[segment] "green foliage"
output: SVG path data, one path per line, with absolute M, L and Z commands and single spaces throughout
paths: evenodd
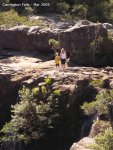
M 94 120 L 94 121 L 90 134 L 91 137 L 95 137 L 99 134 L 105 132 L 106 129 L 111 127 L 111 125 L 109 121 L 101 120 Z
M 54 95 L 55 95 L 59 96 L 60 94 L 60 90 L 57 89 L 53 91 Z
M 33 99 L 33 93 L 31 93 L 30 89 L 29 89 L 24 86 L 23 86 L 22 90 L 21 90 L 18 92 L 19 96 L 23 103 L 23 99 L 25 101 L 32 101 Z M 17 103 L 17 105 L 15 107 L 19 105 Z M 21 102 L 20 101 L 20 103 L 21 103 Z
M 42 102 L 41 102 L 38 104 L 37 104 L 35 99 L 34 99 L 32 91 L 27 88 L 24 86 L 20 92 L 19 90 L 20 103 L 19 103 L 14 106 L 12 111 L 14 114 L 10 123 L 7 123 L 4 127 L 1 132 L 2 132 L 6 135 L 2 137 L 2 141 L 6 140 L 10 142 L 13 138 L 14 141 L 24 140 L 27 142 L 31 141 L 31 139 L 38 139 L 44 135 L 44 129 L 46 128 L 45 125 L 47 126 L 48 122 L 48 120 L 47 116 L 44 115 L 49 112 L 50 105 L 49 103 L 45 104 Z M 37 89 L 33 90 L 34 91 Z M 8 134 L 9 132 L 9 136 Z
M 45 86 L 41 86 L 42 94 L 45 95 L 48 93 L 47 88 Z
M 32 89 L 32 92 L 34 96 L 37 96 L 39 92 L 39 88 L 37 87 L 36 87 Z
M 59 89 L 54 90 L 53 85 L 52 83 L 50 84 L 39 84 L 39 87 L 36 87 L 30 90 L 24 86 L 23 87 L 19 92 L 19 103 L 13 106 L 12 109 L 12 117 L 11 121 L 4 126 L 1 132 L 2 132 L 1 142 L 8 141 L 6 142 L 18 141 L 22 140 L 25 142 L 29 142 L 35 140 L 38 144 L 42 139 L 49 140 L 53 139 L 54 140 L 65 141 L 73 137 L 74 136 L 73 132 L 77 127 L 76 121 L 78 117 L 78 115 L 76 118 L 76 113 L 72 113 L 69 109 L 69 103 L 68 101 L 70 96 L 69 93 L 70 91 L 67 90 L 61 93 Z M 48 80 L 47 78 L 47 83 L 49 83 L 50 79 Z M 38 91 L 39 88 L 39 93 Z
M 51 78 L 49 76 L 44 79 L 44 80 L 47 85 L 51 84 L 52 82 Z
M 113 34 L 110 32 L 108 32 L 108 38 L 107 36 L 106 42 L 110 42 L 108 43 L 113 44 Z
M 58 41 L 54 39 L 49 39 L 49 45 L 53 46 L 50 48 L 55 51 L 54 52 L 60 48 L 60 46 L 59 41 Z
M 96 143 L 94 144 L 89 145 L 89 148 L 91 148 L 95 150 L 112 150 L 113 148 L 113 132 L 111 128 L 109 127 L 110 125 L 110 123 L 106 124 L 107 123 L 102 123 L 102 121 L 96 121 L 94 127 L 94 131 L 92 131 L 92 135 L 96 136 L 95 137 L 95 139 Z M 83 109 L 85 114 L 88 115 L 92 114 L 92 113 L 96 112 L 100 115 L 102 114 L 109 115 L 108 105 L 112 102 L 113 98 L 113 90 L 107 90 L 102 92 L 97 95 L 95 100 L 91 102 L 85 102 L 82 106 L 81 108 Z M 99 82 L 94 83 L 97 85 L 98 83 Z
M 61 20 L 62 18 L 68 21 L 71 21 L 76 18 L 75 17 L 74 15 L 70 13 L 66 13 L 65 15 L 61 16 Z
M 90 83 L 92 86 L 99 87 L 103 88 L 104 84 L 104 81 L 102 79 L 99 79 L 91 81 L 91 83 Z
M 60 12 L 66 13 L 69 9 L 70 8 L 69 4 L 68 4 L 65 2 L 59 2 L 61 3 L 57 3 L 57 7 Z
M 98 102 L 97 101 L 93 101 L 89 103 L 88 102 L 84 102 L 82 106 L 81 107 L 82 110 L 84 110 L 84 112 L 86 115 L 90 115 L 90 114 L 94 113 L 98 106 Z
M 95 137 L 96 144 L 90 145 L 89 147 L 96 150 L 113 150 L 113 132 L 111 128 L 108 128 L 105 130 L 106 131 L 99 134 Z
M 11 11 L 1 12 L 0 13 L 0 18 L 1 22 L 0 20 L 0 26 L 6 28 L 12 27 L 17 25 L 18 24 L 24 24 L 22 23 L 27 21 L 28 20 L 24 17 L 17 16 L 19 15 L 13 10 L 9 10 Z
M 38 0 L 38 4 L 45 3 L 46 6 L 46 4 L 49 5 L 44 7 L 38 6 L 40 7 L 33 6 L 33 3 L 37 3 L 37 0 L 31 0 L 33 1 L 28 0 L 24 0 L 19 2 L 20 4 L 23 3 L 27 3 L 32 7 L 18 7 L 14 8 L 6 7 L 0 7 L 2 10 L 2 11 L 6 10 L 15 9 L 19 15 L 27 15 L 35 13 L 39 14 L 52 13 L 59 13 L 64 15 L 64 14 L 69 18 L 74 17 L 72 18 L 81 19 L 87 19 L 92 21 L 95 22 L 99 21 L 100 22 L 108 22 L 113 23 L 113 0 L 99 0 L 101 1 L 93 0 L 94 1 L 88 0 L 84 0 L 86 1 L 80 0 L 81 1 L 75 0 L 77 1 L 71 0 L 43 0 L 43 2 L 40 0 Z M 17 0 L 4 0 L 4 2 L 15 3 L 17 3 Z M 70 15 L 67 15 L 67 13 L 70 13 Z M 3 3 L 1 2 L 0 2 L 1 5 Z
M 113 97 L 113 90 L 109 90 L 111 91 L 106 91 L 102 93 L 100 93 L 97 95 L 95 100 L 91 102 L 90 103 L 86 102 L 81 106 L 81 109 L 83 109 L 86 115 L 87 114 L 88 115 L 94 113 L 94 112 L 98 112 L 98 114 L 108 114 L 108 104 L 112 101 Z
M 86 19 L 87 11 L 87 6 L 79 4 L 77 5 L 75 4 L 72 9 L 72 13 L 75 14 L 76 19 Z
M 61 95 L 59 95 L 60 91 L 58 89 L 55 94 L 53 90 L 51 93 L 50 92 L 47 98 L 48 91 L 51 92 L 45 86 L 41 86 L 42 99 L 43 97 L 43 100 L 46 95 L 47 99 L 46 102 L 41 101 L 38 99 L 38 95 L 40 95 L 39 88 L 40 87 L 36 87 L 31 90 L 23 86 L 23 88 L 19 91 L 19 95 L 20 101 L 19 103 L 12 107 L 12 111 L 13 115 L 12 116 L 12 120 L 4 126 L 1 132 L 4 133 L 4 136 L 2 136 L 1 141 L 7 141 L 9 142 L 14 141 L 18 141 L 22 140 L 26 142 L 30 142 L 33 139 L 37 139 L 37 140 L 44 137 L 46 133 L 46 130 L 49 129 L 55 128 L 57 120 L 58 121 L 59 121 L 60 113 L 60 108 L 62 112 L 62 107 L 58 97 Z M 46 84 L 50 84 L 51 80 L 51 78 L 49 77 L 44 80 L 48 83 Z
M 94 41 L 90 43 L 90 46 L 95 50 L 97 47 L 98 49 L 101 42 L 102 44 L 103 38 L 102 36 L 97 37 L 98 33 L 98 31 L 97 29 L 97 33 L 96 33 Z
M 43 21 L 41 20 L 31 20 L 31 21 L 27 18 L 29 17 L 24 16 L 20 16 L 13 10 L 8 11 L 0 12 L 0 27 L 7 28 L 13 27 L 19 25 L 36 26 L 34 25 L 41 27 L 46 27 L 43 23 Z
M 12 107 L 13 110 L 12 111 L 14 115 L 12 115 L 12 119 L 9 123 L 5 125 L 1 132 L 2 132 L 6 135 L 2 137 L 2 141 L 7 140 L 10 142 L 13 138 L 14 141 L 24 140 L 28 142 L 29 141 L 32 139 L 36 139 L 40 137 L 41 133 L 41 131 L 39 131 L 40 121 L 41 123 L 41 118 L 40 118 L 38 113 L 36 109 L 36 104 L 33 97 L 33 93 L 27 88 L 26 89 L 24 85 L 21 91 L 19 91 L 19 96 L 21 100 L 20 103 L 19 103 Z M 35 121 L 36 120 L 38 121 Z
M 27 7 L 24 9 L 22 14 L 25 16 L 32 15 L 33 15 L 33 11 L 32 7 L 28 6 L 30 7 Z
M 0 141 L 4 141 L 6 142 L 13 141 L 11 142 L 15 141 L 22 140 L 24 139 L 24 135 L 20 134 L 17 134 L 18 130 L 18 128 L 15 128 L 18 126 L 17 121 L 16 123 L 13 119 L 10 123 L 6 123 L 4 127 L 1 131 L 1 132 L 5 134 L 9 134 L 12 136 L 5 136 L 7 135 L 0 137 Z
M 100 49 L 101 47 L 100 48 L 102 41 L 103 43 L 103 38 L 100 34 L 100 36 L 98 36 L 100 28 L 100 26 L 97 26 L 95 32 L 95 36 L 94 40 L 90 43 L 90 47 L 92 54 L 93 65 L 95 66 L 96 62 L 96 60 L 95 56 L 96 50 Z

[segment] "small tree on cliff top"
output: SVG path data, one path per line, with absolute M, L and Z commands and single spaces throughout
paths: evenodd
M 24 86 L 22 90 L 20 91 L 19 92 L 19 96 L 21 101 L 19 103 L 12 107 L 13 110 L 11 111 L 15 114 L 13 115 L 12 116 L 12 120 L 3 127 L 2 132 L 6 135 L 1 138 L 2 141 L 8 141 L 8 142 L 24 140 L 28 142 L 29 141 L 32 139 L 39 139 L 42 135 L 42 127 L 40 126 L 41 122 L 41 120 L 44 120 L 43 116 L 40 115 L 38 110 L 37 109 L 41 108 L 42 104 L 37 105 L 33 96 L 33 94 L 29 89 Z M 44 107 L 43 110 L 44 112 Z
M 36 87 L 31 90 L 27 88 L 24 85 L 23 87 L 19 92 L 19 94 L 20 102 L 14 106 L 12 107 L 12 111 L 13 115 L 12 116 L 12 120 L 8 123 L 6 123 L 6 124 L 1 131 L 2 132 L 4 136 L 1 137 L 1 142 L 8 141 L 8 142 L 19 141 L 23 140 L 24 141 L 29 142 L 32 140 L 37 140 L 42 138 L 45 137 L 47 128 L 48 129 L 51 130 L 56 127 L 56 122 L 59 122 L 60 114 L 59 116 L 61 104 L 58 102 L 61 102 L 61 100 L 59 100 L 60 95 L 60 91 L 58 89 L 56 90 L 52 90 L 51 92 L 51 86 L 50 89 L 50 90 L 46 88 L 52 85 L 51 78 L 49 77 L 44 79 L 45 85 L 40 86 L 42 87 Z M 38 98 L 40 97 L 41 99 Z
M 57 49 L 58 50 L 60 48 L 60 44 L 59 41 L 58 41 L 54 39 L 49 39 L 49 45 L 51 45 L 51 49 L 54 50 L 55 53 Z
M 49 77 L 48 77 L 43 81 L 45 82 L 38 84 L 40 85 L 30 90 L 24 86 L 19 93 L 20 101 L 19 103 L 14 106 L 12 111 L 13 113 L 11 121 L 4 126 L 2 130 L 3 135 L 1 138 L 1 143 L 5 141 L 6 141 L 10 143 L 23 140 L 25 142 L 30 142 L 35 140 L 35 142 L 39 143 L 42 139 L 48 141 L 52 139 L 55 141 L 62 143 L 62 141 L 66 141 L 73 137 L 74 136 L 73 134 L 75 130 L 77 127 L 76 121 L 78 117 L 76 117 L 76 113 L 72 113 L 69 108 L 69 105 L 70 91 L 68 90 L 62 92 L 58 89 L 53 89 L 53 80 Z
M 86 115 L 89 115 L 95 112 L 96 112 L 101 115 L 102 114 L 103 114 L 107 115 L 108 113 L 108 104 L 112 102 L 113 98 L 113 90 L 108 90 L 110 91 L 106 91 L 102 93 L 100 93 L 97 95 L 95 100 L 89 103 L 87 102 L 83 103 L 83 105 L 81 107 Z

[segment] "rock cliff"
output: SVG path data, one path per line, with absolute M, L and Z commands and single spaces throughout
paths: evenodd
M 89 147 L 90 144 L 94 144 L 95 143 L 94 139 L 89 137 L 86 137 L 84 138 L 77 143 L 75 143 L 71 146 L 70 150 L 91 150 Z
M 100 68 L 86 67 L 82 67 L 85 66 L 113 66 L 113 60 L 112 62 L 113 52 L 112 48 L 113 44 L 112 41 L 112 37 L 109 38 L 109 31 L 101 24 L 94 24 L 87 21 L 83 21 L 82 24 L 79 22 L 74 26 L 66 30 L 58 30 L 42 29 L 35 27 L 30 28 L 25 26 L 17 27 L 10 29 L 0 29 L 0 78 L 0 122 L 1 120 L 0 129 L 7 122 L 11 119 L 11 106 L 18 102 L 18 92 L 22 85 L 25 85 L 31 88 L 37 86 L 41 82 L 43 82 L 43 80 L 46 76 L 50 76 L 54 80 L 53 88 L 58 89 L 63 93 L 69 92 L 68 99 L 68 104 L 67 109 L 70 114 L 76 114 L 76 123 L 73 128 L 74 132 L 70 137 L 76 141 L 81 138 L 80 136 L 81 132 L 82 124 L 84 120 L 84 116 L 80 108 L 84 101 L 92 101 L 100 89 L 97 89 L 90 84 L 91 80 L 103 79 L 105 87 L 113 88 L 113 67 L 104 67 Z M 46 52 L 51 51 L 51 47 L 49 46 L 48 41 L 51 38 L 58 39 L 58 33 L 59 35 L 59 40 L 61 44 L 61 47 L 65 47 L 66 51 L 70 53 L 70 61 L 74 64 L 83 66 L 81 67 L 68 67 L 65 72 L 60 71 L 55 68 L 54 60 L 51 60 L 52 56 L 49 54 L 43 55 L 38 51 L 42 51 Z M 86 145 L 95 141 L 92 138 L 88 137 L 75 144 L 71 148 L 71 150 L 89 150 Z M 10 49 L 12 50 L 5 50 Z
M 108 37 L 109 35 L 108 30 L 105 28 L 104 28 L 102 24 L 95 24 L 85 21 L 87 22 L 79 22 L 74 26 L 64 31 L 59 34 L 59 38 L 61 45 L 61 47 L 63 47 L 68 51 L 70 52 L 70 61 L 74 63 L 75 65 L 86 66 L 102 66 L 113 65 L 112 56 L 113 58 L 113 52 L 112 48 L 113 44 L 112 40 Z
M 57 28 L 55 25 L 55 28 L 47 28 L 43 29 L 36 26 L 31 27 L 25 26 L 18 26 L 8 29 L 0 29 L 0 50 L 4 49 L 28 51 L 35 51 L 48 52 L 52 51 L 51 47 L 48 43 L 49 39 L 54 39 L 59 40 L 60 44 L 60 46 L 65 48 L 66 50 L 70 55 L 70 61 L 76 65 L 87 66 L 93 66 L 97 67 L 104 66 L 113 66 L 113 58 L 112 60 L 113 55 L 113 51 L 112 46 L 113 48 L 112 33 L 112 25 L 97 23 L 93 23 L 86 20 L 81 20 L 83 21 L 79 21 L 73 26 L 72 27 L 68 26 L 65 29 L 61 28 Z
M 10 111 L 11 105 L 16 103 L 18 100 L 18 91 L 20 88 L 22 84 L 24 84 L 29 87 L 32 87 L 38 85 L 39 81 L 40 83 L 44 77 L 48 75 L 54 79 L 54 88 L 59 88 L 62 92 L 69 88 L 71 95 L 69 102 L 70 100 L 70 108 L 74 109 L 73 108 L 73 106 L 77 107 L 82 104 L 85 100 L 89 101 L 93 99 L 97 93 L 97 92 L 90 84 L 90 80 L 93 79 L 103 78 L 104 79 L 108 79 L 110 83 L 111 88 L 112 86 L 113 78 L 112 76 L 113 72 L 113 68 L 111 67 L 97 69 L 92 67 L 69 67 L 66 71 L 66 72 L 57 71 L 55 68 L 54 60 L 50 60 L 50 56 L 47 57 L 43 56 L 36 52 L 34 53 L 25 53 L 9 51 L 3 51 L 0 62 L 0 100 L 1 98 L 0 105 L 0 113 L 1 127 L 8 118 L 9 121 Z
M 54 31 L 49 29 L 50 28 L 44 29 L 42 27 L 42 29 L 36 26 L 30 28 L 26 26 L 16 26 L 16 27 L 8 29 L 0 29 L 0 49 L 4 49 L 17 50 L 24 50 L 26 51 L 31 50 L 44 51 L 46 52 L 51 51 L 51 47 L 49 45 L 48 40 L 54 38 L 52 39 L 57 39 L 58 35 L 58 31 Z

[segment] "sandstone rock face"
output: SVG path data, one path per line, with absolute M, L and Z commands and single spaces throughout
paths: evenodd
M 77 22 L 75 26 L 78 27 L 89 25 L 91 25 L 95 24 L 87 20 L 81 20 Z
M 94 122 L 91 129 L 90 134 L 89 136 L 93 138 L 98 135 L 98 134 L 103 132 L 104 131 L 106 130 L 104 129 L 110 128 L 111 125 L 109 121 L 99 120 L 98 122 Z
M 43 16 L 34 16 L 34 15 L 29 17 L 29 20 L 42 20 L 44 24 L 45 25 L 49 27 L 51 29 L 66 29 L 70 27 L 70 26 L 74 26 L 75 25 L 77 21 L 75 20 L 67 21 L 66 19 L 62 18 L 62 19 L 58 16 L 54 14 L 55 15 L 49 14 L 47 17 Z
M 71 150 L 90 150 L 92 149 L 88 148 L 88 145 L 93 144 L 95 143 L 94 139 L 89 137 L 86 137 L 84 138 L 78 142 L 73 144 L 70 149 Z
M 113 25 L 108 23 L 104 23 L 102 24 L 104 28 L 109 29 L 107 30 L 113 29 Z
M 37 86 L 40 80 L 41 79 L 48 75 L 54 79 L 54 87 L 52 88 L 61 89 L 59 90 L 63 92 L 63 91 L 70 90 L 71 95 L 69 101 L 70 110 L 72 111 L 75 110 L 75 106 L 77 109 L 79 104 L 80 105 L 86 100 L 90 101 L 94 99 L 97 93 L 94 88 L 93 88 L 89 85 L 89 81 L 92 79 L 96 79 L 101 78 L 109 80 L 110 84 L 110 88 L 112 87 L 113 79 L 113 68 L 111 67 L 101 68 L 95 69 L 97 68 L 87 67 L 69 67 L 66 72 L 57 71 L 55 68 L 54 60 L 49 60 L 51 59 L 41 55 L 39 54 L 41 53 L 34 52 L 2 51 L 1 50 L 2 55 L 0 57 L 0 110 L 0 118 L 1 124 L 0 128 L 1 127 L 7 119 L 7 122 L 10 115 L 10 109 L 11 105 L 17 103 L 18 98 L 17 100 L 18 91 L 20 88 L 22 84 L 24 84 L 29 87 L 31 87 L 35 84 Z
M 30 86 L 33 84 L 38 82 L 35 78 L 39 73 L 40 75 L 41 70 L 47 67 L 49 63 L 49 67 L 51 68 L 51 62 L 47 62 L 46 64 L 47 57 L 42 56 L 42 59 L 40 54 L 36 52 L 28 52 L 28 53 L 9 51 L 2 51 L 2 55 L 0 57 L 0 123 L 1 121 L 0 128 L 1 128 L 5 122 L 10 120 L 10 117 L 11 105 L 13 105 L 18 102 L 18 91 L 22 85 L 23 84 Z M 38 54 L 38 58 L 33 58 L 36 57 Z M 46 61 L 42 63 L 43 60 L 45 60 Z
M 77 65 L 90 66 L 102 66 L 113 65 L 113 60 L 112 62 L 113 55 L 113 51 L 112 47 L 113 45 L 111 41 L 111 44 L 107 38 L 108 30 L 101 25 L 103 24 L 92 24 L 89 22 L 82 23 L 79 22 L 77 26 L 77 24 L 71 28 L 68 29 L 64 31 L 59 34 L 59 38 L 61 45 L 61 47 L 64 47 L 66 51 L 70 52 L 70 61 Z M 88 24 L 90 25 L 87 25 Z
M 27 51 L 29 50 L 46 51 L 51 51 L 51 47 L 49 45 L 48 40 L 52 38 L 55 39 L 57 39 L 58 32 L 57 31 L 53 31 L 47 28 L 46 29 L 42 29 L 36 26 L 30 28 L 26 26 L 16 26 L 16 27 L 9 29 L 0 29 L 0 49 L 4 49 L 17 50 L 23 50 Z
M 110 83 L 112 83 L 113 81 L 113 67 L 100 68 L 86 67 L 68 67 L 68 69 L 64 72 L 56 70 L 54 62 L 54 60 L 49 60 L 51 59 L 41 55 L 40 53 L 28 52 L 25 53 L 16 51 L 3 51 L 2 56 L 0 60 L 0 120 L 1 124 L 0 125 L 0 129 L 4 125 L 7 120 L 7 123 L 10 119 L 11 111 L 11 105 L 13 105 L 18 102 L 19 98 L 18 97 L 18 90 L 21 89 L 21 88 L 23 84 L 27 87 L 31 88 L 36 87 L 40 83 L 44 82 L 44 78 L 47 76 L 51 77 L 54 82 L 52 85 L 53 90 L 55 89 L 59 89 L 63 95 L 64 100 L 68 101 L 68 105 L 66 105 L 66 111 L 68 112 L 69 116 L 74 115 L 74 116 L 76 120 L 75 126 L 73 129 L 74 133 L 70 135 L 70 130 L 66 129 L 66 136 L 70 137 L 76 141 L 80 139 L 82 126 L 81 120 L 82 121 L 84 122 L 84 118 L 81 117 L 82 111 L 81 113 L 80 107 L 83 103 L 85 101 L 89 101 L 94 100 L 95 97 L 97 93 L 97 89 L 90 84 L 91 80 L 101 79 L 105 80 L 108 79 Z M 82 140 L 82 142 L 74 144 L 74 145 L 71 150 L 89 150 L 87 147 L 87 142 L 93 141 L 93 139 L 85 139 L 86 141 Z M 112 85 L 112 84 L 110 84 L 110 89 Z M 69 124 L 71 124 L 70 122 L 69 120 Z M 95 134 L 94 131 L 93 134 Z

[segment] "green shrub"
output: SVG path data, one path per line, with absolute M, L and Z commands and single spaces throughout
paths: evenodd
M 95 112 L 98 106 L 98 102 L 97 101 L 93 101 L 89 103 L 88 102 L 84 102 L 82 106 L 81 105 L 81 109 L 83 109 L 85 114 L 88 115 L 89 115 Z
M 67 13 L 66 14 L 61 16 L 61 20 L 62 18 L 68 21 L 71 21 L 76 18 L 75 17 L 73 14 Z
M 59 41 L 58 41 L 54 39 L 49 39 L 49 45 L 53 46 L 50 48 L 55 51 L 54 52 L 60 48 L 60 46 Z
M 60 90 L 57 89 L 53 91 L 54 95 L 55 95 L 59 96 L 60 94 Z
M 108 104 L 112 101 L 113 97 L 113 90 L 109 90 L 111 91 L 106 91 L 102 93 L 100 93 L 97 95 L 95 100 L 91 102 L 88 103 L 88 102 L 83 103 L 82 107 L 81 105 L 81 109 L 83 109 L 85 114 L 89 115 L 90 114 L 95 113 L 93 112 L 98 112 L 98 114 L 108 114 Z
M 44 79 L 44 80 L 47 85 L 51 84 L 52 82 L 52 80 L 49 76 Z
M 91 83 L 90 83 L 92 86 L 99 87 L 103 88 L 104 86 L 104 81 L 102 79 L 99 79 L 91 81 Z
M 103 37 L 101 36 L 97 37 L 99 38 L 94 39 L 94 40 L 91 44 L 90 42 L 90 47 L 91 45 L 94 49 L 96 47 L 97 49 L 100 43 L 102 43 L 103 39 Z M 97 30 L 96 37 L 98 33 L 98 28 Z
M 51 129 L 55 127 L 55 125 L 54 121 L 56 122 L 59 116 L 59 111 L 60 103 L 57 101 L 60 101 L 56 98 L 59 96 L 54 97 L 54 90 L 48 97 L 46 95 L 48 94 L 48 90 L 45 86 L 41 86 L 42 94 L 42 98 L 44 99 L 45 95 L 47 98 L 45 103 L 36 97 L 39 93 L 40 95 L 39 88 L 40 87 L 36 87 L 31 90 L 23 86 L 23 87 L 19 92 L 19 94 L 20 102 L 12 107 L 12 111 L 13 115 L 12 116 L 12 120 L 8 123 L 6 123 L 6 124 L 1 131 L 2 132 L 4 136 L 1 137 L 1 142 L 4 141 L 6 141 L 11 142 L 16 141 L 14 142 L 22 140 L 26 142 L 29 142 L 34 139 L 37 140 L 45 136 L 46 132 L 45 133 L 46 129 Z
M 95 137 L 99 134 L 105 132 L 106 129 L 111 127 L 111 125 L 109 121 L 101 120 L 95 120 L 93 124 L 92 128 L 90 132 L 90 136 L 93 137 Z
M 108 35 L 105 39 L 105 43 L 106 41 L 109 45 L 113 45 L 113 36 L 112 31 L 111 33 L 109 30 Z
M 22 90 L 19 92 L 19 96 L 21 100 L 20 103 L 19 103 L 14 106 L 12 112 L 15 114 L 12 116 L 12 120 L 4 126 L 1 132 L 2 132 L 6 135 L 1 138 L 1 141 L 10 141 L 8 142 L 14 141 L 18 141 L 23 140 L 27 142 L 31 141 L 33 139 L 38 139 L 44 136 L 44 129 L 48 127 L 48 117 L 44 115 L 50 111 L 50 103 L 43 104 L 45 103 L 41 102 L 38 104 L 37 104 L 35 99 L 34 99 L 32 91 L 27 88 L 24 86 Z
M 18 141 L 22 140 L 29 141 L 32 139 L 36 139 L 40 137 L 41 132 L 39 132 L 39 126 L 41 119 L 38 114 L 37 110 L 36 109 L 36 104 L 34 100 L 33 94 L 29 89 L 24 86 L 23 87 L 21 91 L 19 91 L 19 96 L 21 100 L 19 103 L 12 107 L 13 110 L 12 111 L 14 115 L 12 115 L 12 120 L 4 126 L 1 132 L 3 132 L 5 134 L 1 139 L 2 141 L 6 140 L 5 141 L 13 142 L 11 141 Z M 37 131 L 36 129 L 37 127 Z
M 65 2 L 60 2 L 62 3 L 57 3 L 57 7 L 60 12 L 66 13 L 69 9 L 70 8 L 69 4 L 68 4 Z
M 99 134 L 95 137 L 96 144 L 90 145 L 89 147 L 95 150 L 113 150 L 113 132 L 111 128 L 109 128 L 105 130 L 106 131 Z
M 44 28 L 42 27 L 46 27 L 43 23 L 43 21 L 41 20 L 31 20 L 31 22 L 27 16 L 19 16 L 16 11 L 12 9 L 13 10 L 8 11 L 0 12 L 0 27 L 6 28 L 10 28 L 18 25 L 22 25 L 33 26 L 38 26 Z
M 39 89 L 40 88 L 36 87 L 32 89 L 32 92 L 34 96 L 38 95 L 39 91 Z
M 109 21 L 113 24 L 113 12 L 110 13 Z
M 72 13 L 75 15 L 76 19 L 86 19 L 87 11 L 87 6 L 80 4 L 76 5 L 74 5 L 72 9 Z
M 1 19 L 0 23 L 0 27 L 8 28 L 11 27 L 16 26 L 18 24 L 24 24 L 22 23 L 27 21 L 26 17 L 22 17 L 18 16 L 18 14 L 13 10 L 9 10 L 11 11 L 1 12 L 0 13 L 0 21 Z
M 30 7 L 25 7 L 25 8 L 22 13 L 22 15 L 26 16 L 31 15 L 33 15 L 33 9 Z
M 70 94 L 69 96 L 70 91 L 68 90 L 65 91 L 61 93 L 59 89 L 55 90 L 53 88 L 53 84 L 46 85 L 42 87 L 43 84 L 39 84 L 39 87 L 36 87 L 30 90 L 24 86 L 23 87 L 19 92 L 19 103 L 12 107 L 12 117 L 11 121 L 4 126 L 1 132 L 2 132 L 1 142 L 7 141 L 8 142 L 14 142 L 22 140 L 25 142 L 30 142 L 36 140 L 34 141 L 38 143 L 38 145 L 41 140 L 45 140 L 48 141 L 52 139 L 57 140 L 60 142 L 68 140 L 74 136 L 73 132 L 74 132 L 77 127 L 76 121 L 78 118 L 78 116 L 76 116 L 76 113 L 73 113 L 68 109 L 69 107 L 69 102 Z M 37 94 L 38 89 L 36 88 L 39 88 L 40 92 L 36 96 L 33 94 Z M 74 111 L 76 112 L 76 110 L 72 110 Z M 47 91 L 49 90 L 50 92 Z
M 42 94 L 45 95 L 48 93 L 47 88 L 45 86 L 41 86 Z

